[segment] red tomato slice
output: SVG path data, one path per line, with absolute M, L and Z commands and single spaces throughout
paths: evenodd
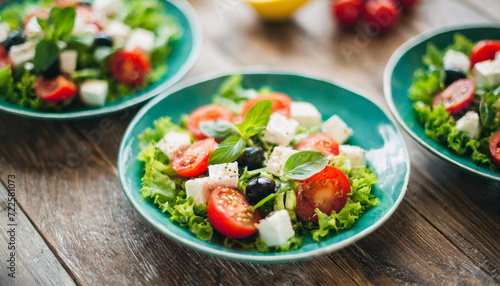
M 138 49 L 132 50 L 123 50 L 116 52 L 111 61 L 111 73 L 118 81 L 128 85 L 135 86 L 139 86 L 143 84 L 147 78 L 151 69 L 151 63 L 149 57 L 142 50 Z
M 180 148 L 179 150 L 175 151 L 171 159 L 172 163 L 172 167 L 175 172 L 180 175 L 184 177 L 195 177 L 200 175 L 207 171 L 208 167 L 208 161 L 211 154 L 217 147 L 217 144 L 213 138 L 208 138 Z
M 489 144 L 490 149 L 490 153 L 495 163 L 495 164 L 500 165 L 500 131 L 497 131 L 491 138 Z
M 340 24 L 346 27 L 351 27 L 355 25 L 362 19 L 363 15 L 363 1 L 359 0 L 334 0 L 331 7 L 333 15 L 337 20 Z
M 347 200 L 350 196 L 351 191 L 349 181 L 346 175 L 339 169 L 328 165 L 324 170 L 305 180 L 299 182 L 296 192 L 297 200 L 296 213 L 305 221 L 317 222 L 318 218 L 314 211 L 317 207 L 323 213 L 330 215 L 332 211 L 339 212 L 345 205 Z
M 234 118 L 232 111 L 222 106 L 216 105 L 205 105 L 194 110 L 190 115 L 187 123 L 187 127 L 194 137 L 198 139 L 203 139 L 208 138 L 201 130 L 199 127 L 200 122 L 205 121 L 209 121 L 224 120 L 228 121 L 233 122 Z
M 59 102 L 67 100 L 74 97 L 77 92 L 77 86 L 71 79 L 66 77 L 62 75 L 60 75 L 55 78 L 51 79 L 47 79 L 42 76 L 40 76 L 34 84 L 33 88 L 38 97 L 43 100 L 47 102 Z
M 210 223 L 217 231 L 226 236 L 234 238 L 244 238 L 254 234 L 257 230 L 256 225 L 261 218 L 261 216 L 258 210 L 252 211 L 249 209 L 250 205 L 247 201 L 244 194 L 235 189 L 224 187 L 218 187 L 212 192 L 207 205 L 207 212 Z
M 444 90 L 440 92 L 433 96 L 432 105 L 433 108 L 443 104 L 448 113 L 452 115 L 459 113 L 468 107 L 468 106 L 472 101 L 474 96 L 475 86 L 474 82 L 469 79 L 461 79 L 456 81 L 449 86 Z
M 318 151 L 322 153 L 327 156 L 333 155 L 335 156 L 339 155 L 339 144 L 332 138 L 326 134 L 319 132 L 321 133 L 316 133 L 309 136 L 300 142 L 294 149 L 299 151 L 303 150 L 307 150 Z
M 263 100 L 270 100 L 272 103 L 272 113 L 279 113 L 288 117 L 292 116 L 291 115 L 290 107 L 292 100 L 288 96 L 282 93 L 270 93 L 270 94 L 259 96 L 255 98 L 248 100 L 243 107 L 242 112 L 242 116 L 244 117 L 251 107 L 257 103 Z
M 9 66 L 10 66 L 12 70 L 13 67 L 13 63 L 8 54 L 5 50 L 3 46 L 1 44 L 0 46 L 0 68 L 3 68 Z
M 500 51 L 500 41 L 496 40 L 483 40 L 475 44 L 471 52 L 471 69 L 473 68 L 476 63 L 484 61 L 489 60 L 495 59 L 495 56 L 498 51 Z
M 366 17 L 368 21 L 374 23 L 383 32 L 390 30 L 396 27 L 399 22 L 400 18 L 400 11 L 397 6 L 394 0 L 368 0 L 365 5 L 365 11 Z

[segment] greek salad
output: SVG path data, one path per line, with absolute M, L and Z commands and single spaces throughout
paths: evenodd
M 474 43 L 460 34 L 456 34 L 452 43 L 442 51 L 431 44 L 427 47 L 427 53 L 422 59 L 428 69 L 419 69 L 415 73 L 412 85 L 409 90 L 409 96 L 414 102 L 414 109 L 418 119 L 424 127 L 426 136 L 439 143 L 446 145 L 459 155 L 470 156 L 475 164 L 489 168 L 494 171 L 500 171 L 500 40 L 484 40 Z
M 66 109 L 70 106 L 100 107 L 113 100 L 127 96 L 144 87 L 159 80 L 168 71 L 166 61 L 171 49 L 170 42 L 180 36 L 181 29 L 174 19 L 165 14 L 163 4 L 158 0 L 103 0 L 93 1 L 71 0 L 61 0 L 45 1 L 28 1 L 7 5 L 0 12 L 0 98 L 17 105 L 34 109 L 55 111 Z
M 202 106 L 181 117 L 180 124 L 176 124 L 167 116 L 154 121 L 154 128 L 148 128 L 139 137 L 141 152 L 138 159 L 144 163 L 145 173 L 142 179 L 142 197 L 152 201 L 164 212 L 170 214 L 170 220 L 188 229 L 201 240 L 223 241 L 224 246 L 242 249 L 256 249 L 261 252 L 275 252 L 290 251 L 302 247 L 304 235 L 311 235 L 316 242 L 332 232 L 350 228 L 365 211 L 380 202 L 371 191 L 377 179 L 366 165 L 365 150 L 360 147 L 345 144 L 354 132 L 339 116 L 334 115 L 324 122 L 318 109 L 310 103 L 294 101 L 287 95 L 264 88 L 258 90 L 243 88 L 241 75 L 235 75 L 225 80 L 214 97 L 212 104 Z

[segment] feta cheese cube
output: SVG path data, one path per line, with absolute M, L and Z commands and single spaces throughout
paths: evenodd
M 298 151 L 294 150 L 290 148 L 286 147 L 276 146 L 270 156 L 268 163 L 265 170 L 267 172 L 277 176 L 282 176 L 283 174 L 283 170 L 286 162 L 289 158 L 291 156 Z
M 203 178 L 198 178 L 186 181 L 185 185 L 187 197 L 193 197 L 195 204 L 205 204 L 207 203 L 210 196 L 209 180 L 208 176 Z
M 476 86 L 480 88 L 495 87 L 500 85 L 500 60 L 487 60 L 489 61 L 478 62 L 474 67 L 474 71 L 473 73 Z
M 31 18 L 25 26 L 25 30 L 24 31 L 27 39 L 31 39 L 38 36 L 42 36 L 45 34 L 44 33 L 41 27 L 38 23 L 37 17 L 31 17 Z
M 340 116 L 334 115 L 322 124 L 322 131 L 334 139 L 340 144 L 342 144 L 348 140 L 353 133 L 352 129 L 348 127 L 348 125 L 339 117 Z
M 108 93 L 109 85 L 106 80 L 85 80 L 80 86 L 80 98 L 83 103 L 89 106 L 93 106 L 97 107 L 102 106 L 105 104 Z
M 232 188 L 237 188 L 238 184 L 238 162 L 229 163 L 213 165 L 208 166 L 209 171 L 209 175 L 210 181 L 209 180 L 210 188 L 213 189 L 220 186 Z
M 465 115 L 456 122 L 456 129 L 459 131 L 463 131 L 466 136 L 473 139 L 478 138 L 481 130 L 479 115 L 476 112 L 472 111 L 468 111 Z
M 128 40 L 125 48 L 128 50 L 132 50 L 136 48 L 139 48 L 149 53 L 150 52 L 154 49 L 155 43 L 155 34 L 151 31 L 139 28 L 133 30 Z
M 131 28 L 123 23 L 118 21 L 112 21 L 107 24 L 107 25 L 104 31 L 104 33 L 110 37 L 113 41 L 113 45 L 117 47 L 122 47 L 126 44 L 130 34 L 131 30 Z
M 10 32 L 10 26 L 9 24 L 4 22 L 5 23 L 0 23 L 0 42 L 3 42 L 7 40 Z
M 92 2 L 92 9 L 97 11 L 101 11 L 105 13 L 108 17 L 113 15 L 122 8 L 122 4 L 123 4 L 121 0 L 97 0 Z
M 259 234 L 264 243 L 269 246 L 278 246 L 283 244 L 287 242 L 295 233 L 293 229 L 290 217 L 287 210 L 281 210 L 273 212 L 264 219 L 260 221 L 257 227 L 259 231 Z
M 449 49 L 445 54 L 443 58 L 443 65 L 445 69 L 448 69 L 453 68 L 458 69 L 465 73 L 469 70 L 470 66 L 470 61 L 468 56 L 463 53 L 453 50 Z
M 60 68 L 61 72 L 69 74 L 75 71 L 77 64 L 78 52 L 75 50 L 66 50 L 61 52 L 59 56 L 60 62 Z
M 164 153 L 170 158 L 171 158 L 175 151 L 177 151 L 180 147 L 188 145 L 192 144 L 191 143 L 190 136 L 187 134 L 174 131 L 172 131 L 168 133 L 157 143 L 156 147 L 162 151 Z
M 271 115 L 268 123 L 264 132 L 264 139 L 269 142 L 282 146 L 288 146 L 295 135 L 297 131 L 299 124 L 295 119 L 289 119 L 285 116 L 277 113 Z
M 32 60 L 34 59 L 36 46 L 37 45 L 37 41 L 28 41 L 24 43 L 19 45 L 15 45 L 10 48 L 9 55 L 11 59 L 16 66 Z
M 301 126 L 311 127 L 320 125 L 322 117 L 320 113 L 316 107 L 310 103 L 306 102 L 291 102 L 291 115 L 294 119 L 298 121 Z
M 346 145 L 342 145 L 338 148 L 340 149 L 340 154 L 343 154 L 345 157 L 349 159 L 352 167 L 365 166 L 366 164 L 365 154 L 365 150 L 360 147 L 356 146 Z

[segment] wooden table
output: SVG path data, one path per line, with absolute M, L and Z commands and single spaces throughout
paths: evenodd
M 329 255 L 301 262 L 267 265 L 243 263 L 214 258 L 197 252 L 166 238 L 143 221 L 125 199 L 118 179 L 116 166 L 119 143 L 126 127 L 138 108 L 101 118 L 69 122 L 39 121 L 0 113 L 0 255 L 0 285 L 56 285 L 217 284 L 274 284 L 295 285 L 314 284 L 500 284 L 500 184 L 485 180 L 460 170 L 430 154 L 405 135 L 411 156 L 411 176 L 407 193 L 401 205 L 388 221 L 374 233 L 355 244 Z M 247 65 L 270 65 L 313 72 L 354 85 L 383 101 L 382 75 L 386 62 L 397 47 L 413 36 L 430 28 L 446 24 L 470 22 L 500 22 L 500 0 L 427 0 L 403 20 L 396 31 L 384 37 L 364 37 L 361 32 L 347 33 L 335 27 L 328 14 L 328 0 L 313 1 L 299 13 L 293 22 L 280 25 L 267 25 L 260 22 L 251 10 L 237 0 L 191 0 L 202 22 L 205 39 L 200 59 L 184 80 L 209 72 Z M 7 188 L 9 183 L 15 184 L 17 265 L 15 280 L 7 276 L 7 246 L 10 238 L 7 232 Z M 15 178 L 10 183 L 11 173 Z

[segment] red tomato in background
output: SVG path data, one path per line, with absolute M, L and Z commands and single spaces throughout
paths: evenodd
M 489 144 L 490 149 L 490 153 L 493 159 L 494 163 L 500 166 L 500 131 L 497 131 L 491 138 Z
M 258 210 L 252 211 L 249 209 L 250 205 L 247 201 L 244 194 L 235 189 L 224 187 L 219 187 L 212 191 L 212 192 L 207 205 L 207 212 L 210 223 L 217 231 L 226 236 L 234 238 L 244 238 L 254 234 L 257 230 L 255 224 L 257 224 L 261 218 L 261 216 Z
M 345 205 L 347 200 L 350 196 L 351 191 L 349 181 L 346 175 L 339 169 L 328 165 L 324 170 L 303 181 L 299 181 L 298 187 L 296 191 L 297 201 L 296 209 L 297 215 L 306 221 L 317 222 L 318 218 L 315 212 L 316 207 L 323 213 L 330 215 L 332 211 L 340 212 Z
M 122 50 L 115 53 L 112 58 L 111 63 L 111 72 L 114 78 L 115 78 L 120 82 L 132 86 L 139 86 L 143 84 L 148 76 L 151 69 L 151 63 L 149 57 L 142 50 L 138 49 L 132 50 Z
M 33 88 L 38 97 L 43 100 L 47 102 L 52 102 L 52 103 L 64 101 L 74 97 L 77 92 L 77 86 L 70 78 L 60 75 L 52 79 L 47 79 L 42 76 L 40 76 L 34 84 Z
M 286 94 L 280 93 L 272 93 L 260 96 L 248 100 L 243 107 L 242 112 L 243 118 L 249 110 L 257 103 L 263 100 L 270 100 L 272 103 L 272 113 L 279 113 L 288 117 L 292 116 L 291 115 L 290 104 L 291 106 L 292 101 Z
M 474 66 L 474 65 L 478 63 L 483 61 L 495 59 L 495 57 L 496 53 L 500 51 L 500 41 L 496 40 L 483 40 L 475 44 L 471 52 L 471 59 L 470 57 L 471 65 L 471 70 Z
M 12 68 L 13 67 L 13 63 L 8 54 L 5 50 L 3 46 L 1 44 L 0 47 L 0 68 L 3 68 L 9 66 Z
M 393 0 L 368 0 L 365 4 L 365 14 L 368 21 L 373 22 L 376 26 L 380 28 L 381 32 L 385 32 L 390 30 L 396 27 L 400 20 L 401 13 L 396 4 Z
M 23 23 L 24 25 L 25 27 L 33 17 L 36 17 L 42 19 L 47 19 L 49 15 L 50 11 L 50 8 L 41 8 L 36 11 L 30 14 L 28 14 Z
M 216 105 L 205 105 L 194 110 L 190 115 L 188 119 L 187 126 L 188 130 L 192 133 L 195 138 L 200 139 L 208 138 L 201 130 L 199 126 L 200 122 L 205 121 L 210 121 L 225 120 L 233 123 L 234 117 L 232 111 L 222 106 Z
M 337 20 L 340 24 L 346 27 L 351 27 L 355 25 L 362 19 L 363 15 L 363 6 L 364 4 L 362 0 L 333 0 L 331 6 L 332 14 Z
M 217 147 L 217 144 L 213 138 L 208 138 L 180 148 L 179 150 L 175 151 L 171 158 L 173 170 L 178 174 L 184 177 L 195 177 L 200 175 L 207 171 L 208 167 L 208 161 L 211 154 Z
M 299 151 L 303 150 L 307 150 L 318 151 L 322 153 L 327 156 L 333 155 L 335 156 L 339 155 L 339 144 L 332 138 L 326 134 L 321 132 L 310 135 L 299 143 L 294 149 Z
M 456 81 L 449 86 L 444 90 L 440 92 L 433 96 L 432 105 L 433 108 L 443 104 L 448 113 L 452 115 L 459 113 L 468 107 L 472 101 L 474 96 L 475 86 L 474 82 L 469 79 L 461 79 Z

